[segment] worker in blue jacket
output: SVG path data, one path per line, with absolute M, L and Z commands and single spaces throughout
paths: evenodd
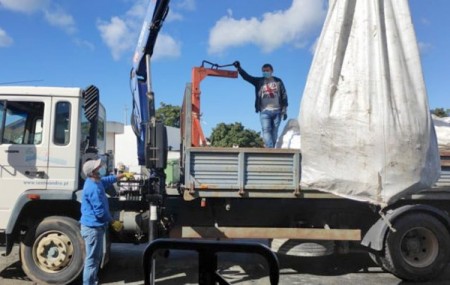
M 264 64 L 262 67 L 262 77 L 255 77 L 248 74 L 241 66 L 239 61 L 235 61 L 233 64 L 237 69 L 242 78 L 253 85 L 255 88 L 255 111 L 260 113 L 260 120 L 262 128 L 262 134 L 265 146 L 265 147 L 270 148 L 274 147 L 278 137 L 278 129 L 282 119 L 287 120 L 287 112 L 288 100 L 286 90 L 283 82 L 280 78 L 273 76 L 273 68 L 271 64 Z
M 117 231 L 122 230 L 122 225 L 120 221 L 114 221 L 111 216 L 109 209 L 108 199 L 105 192 L 107 188 L 125 176 L 130 175 L 127 173 L 102 177 L 101 173 L 103 169 L 101 158 L 96 160 L 90 160 L 84 163 L 82 170 L 86 177 L 82 193 L 81 212 L 81 234 L 84 240 L 85 244 L 86 253 L 83 276 L 83 285 L 91 285 L 98 284 L 98 279 L 97 275 L 102 255 L 103 247 L 103 243 L 105 232 L 109 224 Z

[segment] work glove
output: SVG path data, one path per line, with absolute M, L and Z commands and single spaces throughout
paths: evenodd
M 233 61 L 233 66 L 237 68 L 240 68 L 240 62 L 239 61 L 235 61 L 234 63 Z
M 131 172 L 127 172 L 123 173 L 125 178 L 127 179 L 125 180 L 135 180 L 134 174 Z
M 123 227 L 123 225 L 120 221 L 116 220 L 114 220 L 111 224 L 111 226 L 115 232 L 119 232 L 122 231 Z

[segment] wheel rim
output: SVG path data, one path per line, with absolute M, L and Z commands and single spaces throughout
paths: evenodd
M 419 228 L 414 228 L 404 234 L 401 241 L 401 253 L 404 261 L 410 265 L 414 267 L 422 268 L 431 265 L 436 259 L 438 255 L 439 251 L 439 244 L 438 240 L 436 236 L 433 232 L 426 228 L 418 227 Z
M 69 237 L 63 233 L 55 231 L 50 231 L 44 233 L 40 235 L 33 247 L 33 255 L 36 265 L 44 271 L 50 273 L 54 273 L 58 272 L 63 269 L 69 264 L 72 259 L 74 250 L 73 244 Z

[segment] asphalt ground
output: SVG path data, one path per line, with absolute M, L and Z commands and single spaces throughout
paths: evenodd
M 355 284 L 434 284 L 438 285 L 445 284 L 450 284 L 450 265 L 437 281 L 422 283 L 410 283 L 402 281 L 373 264 L 366 254 L 360 253 L 336 256 L 305 258 L 279 256 L 280 268 L 280 284 L 342 285 Z M 110 263 L 99 273 L 100 283 L 112 285 L 127 284 L 134 285 L 143 284 L 143 271 L 141 257 L 146 245 L 120 244 L 113 244 Z M 269 284 L 268 269 L 266 262 L 258 256 L 249 254 L 219 254 L 219 272 L 232 284 Z M 156 263 L 156 284 L 163 285 L 198 284 L 197 254 L 187 251 L 172 251 L 167 258 L 159 257 Z M 18 255 L 18 247 L 16 246 L 8 257 L 0 256 L 0 285 L 23 284 L 29 285 L 34 284 L 22 271 Z M 6 251 L 4 247 L 0 246 L 0 253 Z

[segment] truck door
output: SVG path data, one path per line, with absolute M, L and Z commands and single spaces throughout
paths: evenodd
M 67 191 L 74 190 L 78 187 L 79 160 L 79 134 L 78 129 L 80 113 L 80 98 L 76 97 L 69 97 L 63 98 L 57 97 L 53 97 L 52 108 L 53 108 L 51 124 L 48 170 L 48 175 L 49 179 L 47 185 L 48 189 Z
M 51 97 L 37 97 L 24 95 L 22 96 L 0 96 L 0 186 L 0 228 L 5 229 L 13 207 L 19 195 L 23 192 L 29 189 L 47 189 L 48 171 L 48 161 L 49 133 L 51 113 Z

